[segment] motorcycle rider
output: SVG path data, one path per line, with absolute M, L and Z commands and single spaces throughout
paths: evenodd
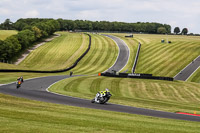
M 17 80 L 23 82 L 23 77 L 22 76 L 17 79 Z
M 109 92 L 109 89 L 107 88 L 106 87 L 105 91 L 99 91 L 96 95 L 95 100 L 96 104 L 97 102 L 98 104 L 100 99 L 98 99 L 106 95 L 107 92 Z
M 20 85 L 23 81 L 24 83 L 24 80 L 22 76 L 18 78 L 17 81 L 18 82 L 20 82 Z

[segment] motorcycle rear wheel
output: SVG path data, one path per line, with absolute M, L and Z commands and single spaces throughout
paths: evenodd
M 93 99 L 92 98 L 91 103 L 95 103 L 95 99 Z

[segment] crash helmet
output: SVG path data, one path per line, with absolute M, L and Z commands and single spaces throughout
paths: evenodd
M 109 92 L 109 89 L 107 88 L 106 87 L 105 91 Z

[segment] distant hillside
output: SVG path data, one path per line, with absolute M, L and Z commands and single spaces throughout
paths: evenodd
M 4 40 L 8 37 L 12 35 L 14 35 L 18 33 L 16 30 L 0 30 L 0 40 Z

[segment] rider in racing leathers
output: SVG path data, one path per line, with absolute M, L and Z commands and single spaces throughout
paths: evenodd
M 105 91 L 100 91 L 96 94 L 95 101 L 97 103 L 99 103 L 99 99 L 97 98 L 101 97 L 100 98 L 106 95 L 107 92 L 109 92 L 108 88 L 106 88 Z
M 17 80 L 23 82 L 23 77 L 22 76 L 17 79 Z

